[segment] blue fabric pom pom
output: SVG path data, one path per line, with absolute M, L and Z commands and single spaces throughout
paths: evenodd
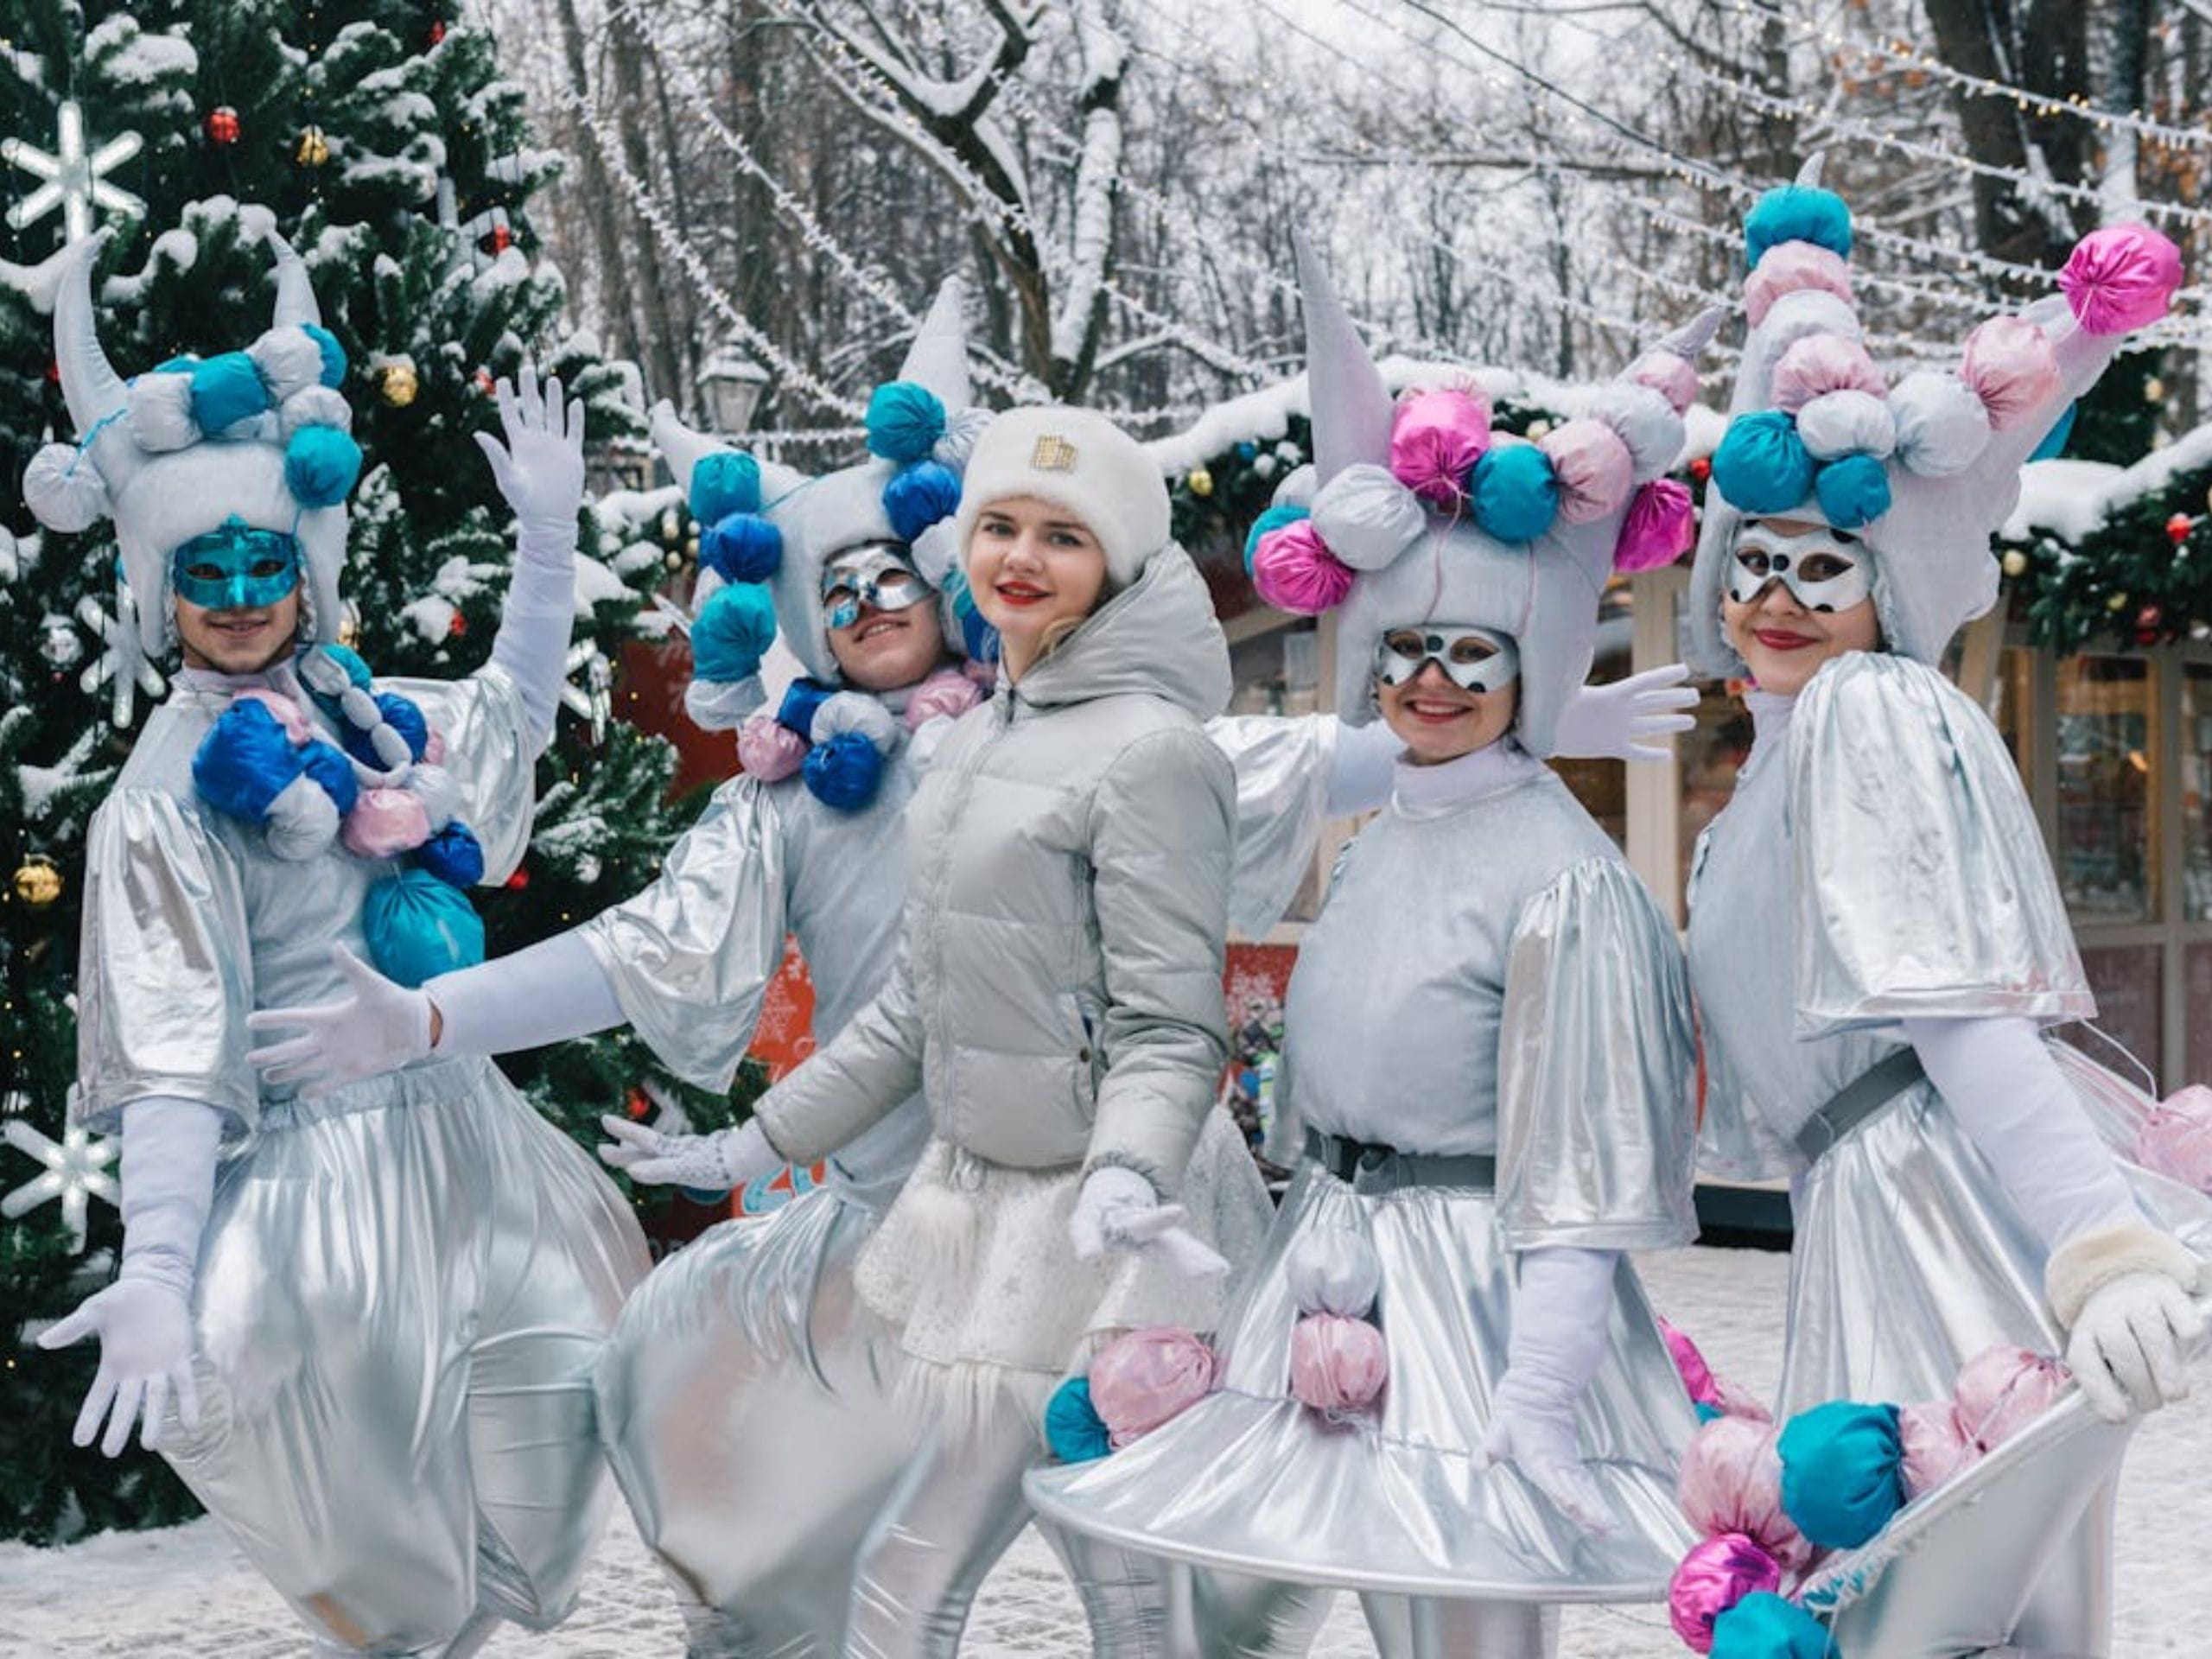
M 269 394 L 251 357 L 245 352 L 230 352 L 210 358 L 192 366 L 190 394 L 194 419 L 203 434 L 214 434 L 267 410 L 271 406 Z
M 701 537 L 701 562 L 734 584 L 766 582 L 780 569 L 783 550 L 781 532 L 772 521 L 756 514 L 739 512 L 708 524 Z
M 1784 513 L 1802 505 L 1813 489 L 1815 467 L 1789 416 L 1779 410 L 1766 410 L 1738 417 L 1732 423 L 1712 457 L 1711 480 L 1728 503 L 1743 513 L 1753 516 Z
M 438 975 L 476 964 L 485 960 L 485 935 L 481 920 L 463 893 L 424 869 L 410 867 L 372 885 L 364 904 L 362 924 L 372 961 L 380 972 L 404 987 L 416 988 Z
M 688 505 L 695 520 L 706 526 L 735 513 L 757 514 L 761 507 L 761 474 L 758 461 L 749 454 L 734 450 L 714 452 L 700 459 L 693 468 L 688 494 Z
M 200 741 L 193 761 L 193 776 L 200 798 L 220 812 L 257 826 L 262 824 L 271 802 L 301 774 L 302 750 L 294 747 L 286 731 L 266 706 L 257 701 L 238 701 L 225 710 Z
M 735 683 L 758 673 L 761 658 L 775 639 L 776 625 L 772 600 L 765 589 L 750 583 L 721 588 L 713 594 L 691 626 L 690 639 L 696 678 L 715 683 Z
M 334 334 L 319 324 L 302 324 L 303 330 L 317 345 L 322 359 L 319 378 L 322 386 L 335 389 L 342 385 L 347 372 L 348 359 L 345 349 Z
M 1886 513 L 1891 502 L 1887 467 L 1875 457 L 1863 453 L 1843 455 L 1819 467 L 1815 480 L 1815 492 L 1822 513 L 1834 528 L 1854 531 Z
M 2079 404 L 2070 402 L 2038 443 L 2028 459 L 2037 461 L 2056 458 L 2063 453 L 2075 425 Z
M 821 704 L 835 693 L 836 689 L 803 677 L 794 681 L 788 689 L 776 716 L 779 722 L 810 742 L 813 719 Z
M 805 785 L 817 798 L 835 809 L 853 812 L 868 805 L 875 797 L 885 767 L 885 759 L 868 738 L 858 732 L 842 732 L 810 748 L 802 766 Z
M 1558 511 L 1558 486 L 1549 461 L 1541 449 L 1531 444 L 1508 444 L 1491 447 L 1475 465 L 1470 475 L 1471 512 L 1477 524 L 1487 534 L 1502 542 L 1516 543 L 1533 541 L 1551 529 Z
M 871 396 L 865 416 L 867 447 L 871 453 L 900 464 L 926 459 L 947 428 L 947 413 L 940 398 L 918 383 L 900 380 L 879 385 Z
M 344 500 L 359 478 L 364 459 L 360 447 L 349 435 L 332 426 L 309 425 L 296 429 L 286 448 L 284 467 L 286 485 L 294 497 L 308 508 L 333 507 Z
M 317 783 L 332 799 L 341 818 L 350 811 L 359 798 L 359 782 L 349 759 L 334 746 L 319 739 L 311 741 L 301 752 L 302 770 Z
M 420 761 L 428 750 L 429 729 L 427 720 L 418 705 L 396 692 L 384 691 L 375 693 L 374 700 L 385 722 L 393 727 L 406 742 L 410 759 Z M 369 733 L 344 721 L 340 737 L 347 752 L 366 766 L 383 770 L 387 764 L 376 750 Z
M 924 460 L 901 470 L 885 486 L 881 499 L 895 535 L 901 540 L 912 543 L 927 528 L 957 512 L 961 499 L 961 477 L 938 461 Z
M 366 689 L 372 686 L 373 677 L 365 660 L 352 648 L 341 644 L 328 644 L 316 647 L 322 654 L 342 669 L 352 683 Z
M 1305 507 L 1288 505 L 1272 505 L 1261 513 L 1251 527 L 1243 547 L 1243 564 L 1248 575 L 1251 573 L 1257 546 L 1266 535 L 1274 531 L 1310 518 L 1310 511 Z
M 1905 1502 L 1897 1410 L 1894 1405 L 1835 1401 L 1793 1416 L 1780 1435 L 1777 1448 L 1783 1467 L 1782 1494 L 1784 1510 L 1810 1541 L 1824 1548 L 1854 1548 L 1876 1535 Z
M 1092 1403 L 1088 1377 L 1077 1377 L 1063 1382 L 1048 1401 L 1044 1415 L 1044 1427 L 1049 1448 L 1060 1461 L 1070 1464 L 1086 1462 L 1108 1456 L 1111 1449 L 1108 1431 Z
M 1695 1402 L 1694 1408 L 1700 1426 L 1719 1420 L 1726 1414 L 1719 1406 L 1704 1402 Z
M 414 850 L 412 855 L 417 866 L 456 889 L 472 887 L 482 880 L 486 861 L 479 840 L 461 821 L 454 817 Z
M 1713 1623 L 1710 1659 L 1840 1659 L 1840 1652 L 1826 1628 L 1808 1610 L 1770 1592 L 1754 1592 L 1719 1614 Z
M 973 661 L 995 664 L 1000 657 L 1000 637 L 997 630 L 982 617 L 976 606 L 963 570 L 957 563 L 947 572 L 944 592 L 949 601 L 965 653 Z
M 1769 248 L 1784 242 L 1800 240 L 1812 243 L 1847 258 L 1853 245 L 1850 209 L 1838 194 L 1821 188 L 1790 185 L 1770 190 L 1763 195 L 1746 217 L 1745 226 L 1748 266 L 1754 268 Z

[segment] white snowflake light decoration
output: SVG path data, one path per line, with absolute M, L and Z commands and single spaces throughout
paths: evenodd
M 55 1142 L 17 1116 L 0 1123 L 0 1138 L 46 1166 L 45 1172 L 0 1198 L 0 1216 L 12 1220 L 50 1198 L 59 1198 L 63 1219 L 73 1237 L 73 1251 L 84 1250 L 89 1198 L 97 1196 L 111 1205 L 119 1205 L 119 1186 L 106 1167 L 118 1157 L 118 1143 L 113 1140 L 94 1141 L 88 1132 L 75 1127 L 66 1128 L 61 1141 Z
M 134 156 L 143 147 L 143 137 L 135 131 L 124 131 L 87 154 L 80 105 L 67 99 L 58 108 L 56 151 L 47 153 L 16 137 L 0 143 L 0 159 L 45 181 L 9 209 L 5 220 L 11 228 L 22 229 L 60 206 L 62 209 L 65 239 L 72 244 L 92 232 L 93 207 L 142 216 L 147 206 L 142 199 L 105 181 L 102 175 Z
M 613 664 L 594 641 L 584 641 L 575 645 L 569 653 L 566 667 L 570 678 L 562 690 L 562 700 L 566 707 L 589 723 L 593 743 L 603 742 L 612 712 Z
M 128 728 L 135 715 L 135 691 L 143 690 L 150 700 L 162 698 L 167 689 L 166 680 L 137 647 L 135 603 L 128 588 L 118 582 L 116 595 L 120 618 L 112 617 L 89 594 L 80 599 L 77 610 L 78 618 L 103 643 L 100 655 L 88 664 L 79 677 L 80 690 L 91 696 L 104 683 L 112 683 L 111 719 L 117 728 Z

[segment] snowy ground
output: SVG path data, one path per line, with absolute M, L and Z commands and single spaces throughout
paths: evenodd
M 162 1532 L 104 1536 L 56 1552 L 0 1545 L 0 1659 L 44 1659 L 62 1656 L 224 1656 L 224 1659 L 295 1659 L 307 1649 L 286 1609 L 240 1560 L 212 1521 Z M 2201 1566 L 2212 1542 L 2212 1364 L 2200 1366 L 2200 1401 L 2158 1415 L 2141 1431 L 2131 1459 L 2119 1516 L 2118 1659 L 2203 1654 L 2212 1648 L 2212 1579 Z M 1764 1395 L 1771 1393 L 1778 1366 L 1784 1260 L 1761 1253 L 1694 1249 L 1646 1262 L 1645 1277 L 1661 1309 L 1696 1337 L 1715 1369 Z M 575 1617 L 549 1637 L 507 1632 L 485 1649 L 488 1659 L 559 1655 L 567 1659 L 644 1659 L 681 1652 L 680 1630 L 635 1533 L 621 1523 L 609 1535 Z M 1079 1618 L 1046 1550 L 1026 1536 L 988 1583 L 963 1649 L 975 1656 L 1080 1656 L 1088 1652 Z M 1656 1607 L 1569 1611 L 1562 1659 L 1677 1659 L 1683 1652 Z M 1371 1653 L 1351 1599 L 1344 1597 L 1315 1654 L 1336 1659 Z

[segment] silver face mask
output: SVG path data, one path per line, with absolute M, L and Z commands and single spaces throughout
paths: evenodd
M 1498 690 L 1518 677 L 1517 649 L 1510 637 L 1494 631 L 1465 625 L 1427 623 L 1386 630 L 1376 645 L 1372 675 L 1378 684 L 1394 687 L 1412 681 L 1429 661 L 1435 661 L 1452 683 L 1467 691 L 1489 692 Z
M 821 581 L 824 626 L 831 632 L 853 625 L 860 617 L 863 606 L 879 612 L 898 612 L 920 603 L 935 592 L 914 569 L 904 543 L 872 543 L 840 553 L 826 566 Z
M 1727 569 L 1727 594 L 1736 603 L 1751 605 L 1774 582 L 1780 582 L 1808 612 L 1833 613 L 1849 609 L 1867 599 L 1872 591 L 1872 569 L 1869 550 L 1853 535 L 1821 525 L 1796 536 L 1785 536 L 1761 521 L 1751 520 L 1739 531 Z

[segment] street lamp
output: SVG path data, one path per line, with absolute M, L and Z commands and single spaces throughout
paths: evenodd
M 713 429 L 721 435 L 734 437 L 746 433 L 770 377 L 766 368 L 741 353 L 725 352 L 712 355 L 701 367 L 697 377 Z

